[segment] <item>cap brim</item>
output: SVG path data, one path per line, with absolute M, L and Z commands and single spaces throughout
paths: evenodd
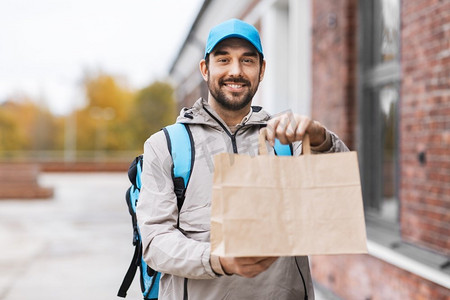
M 213 51 L 216 46 L 221 42 L 226 39 L 233 38 L 238 38 L 243 39 L 249 42 L 261 56 L 262 57 L 264 57 L 262 52 L 261 49 L 258 49 L 258 46 L 253 43 L 249 38 L 241 34 L 234 33 L 222 37 L 213 43 L 205 52 L 204 58 Z

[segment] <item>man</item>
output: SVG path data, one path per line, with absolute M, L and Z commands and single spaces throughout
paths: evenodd
M 189 124 L 195 146 L 195 162 L 182 208 L 179 212 L 171 175 L 172 161 L 163 131 L 156 133 L 147 140 L 144 147 L 144 162 L 141 193 L 137 211 L 138 219 L 143 241 L 144 258 L 151 267 L 162 273 L 159 295 L 160 299 L 313 299 L 314 294 L 307 257 L 251 257 L 247 258 L 215 257 L 210 255 L 210 211 L 213 173 L 212 156 L 220 152 L 256 154 L 257 140 L 260 128 L 268 126 L 267 140 L 273 145 L 275 138 L 286 144 L 293 143 L 295 156 L 301 153 L 301 141 L 305 133 L 309 134 L 313 152 L 335 152 L 348 150 L 336 135 L 326 129 L 319 123 L 305 116 L 286 114 L 271 119 L 269 115 L 259 107 L 252 107 L 251 103 L 260 83 L 263 79 L 266 65 L 258 31 L 251 25 L 236 19 L 232 19 L 218 25 L 211 30 L 207 41 L 204 59 L 200 63 L 200 71 L 209 88 L 208 100 L 199 99 L 192 108 L 182 110 L 177 122 Z

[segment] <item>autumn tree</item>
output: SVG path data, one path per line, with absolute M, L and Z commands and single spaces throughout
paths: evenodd
M 2 152 L 9 151 L 15 151 L 27 148 L 27 137 L 24 130 L 20 129 L 20 124 L 17 120 L 18 115 L 16 112 L 16 104 L 10 102 L 6 102 L 1 105 L 0 110 L 0 149 Z
M 129 145 L 132 140 L 132 134 L 127 127 L 133 100 L 133 94 L 126 84 L 113 76 L 101 73 L 96 76 L 88 75 L 84 80 L 84 87 L 87 103 L 85 107 L 77 112 L 77 148 L 80 150 L 101 150 L 109 151 L 130 149 Z
M 174 123 L 176 118 L 176 105 L 174 97 L 174 91 L 170 84 L 163 82 L 157 81 L 143 89 L 137 94 L 132 114 L 133 118 L 131 122 L 133 128 L 136 144 L 142 148 L 143 144 L 148 137 L 165 126 Z
M 64 150 L 66 146 L 75 151 L 85 151 L 89 155 L 103 155 L 117 151 L 142 151 L 144 141 L 153 133 L 165 126 L 175 121 L 176 111 L 172 88 L 169 84 L 162 82 L 156 82 L 137 92 L 128 88 L 125 82 L 119 78 L 104 73 L 92 74 L 86 75 L 82 83 L 86 98 L 86 104 L 69 116 L 55 116 L 45 107 L 41 107 L 38 102 L 26 97 L 12 99 L 0 104 L 0 156 L 5 157 L 5 153 L 10 152 L 31 151 Z
M 0 150 L 5 151 L 35 151 L 58 150 L 62 150 L 62 128 L 63 122 L 58 118 L 52 115 L 48 109 L 37 105 L 35 101 L 27 97 L 22 97 L 18 98 L 11 98 L 0 106 Z

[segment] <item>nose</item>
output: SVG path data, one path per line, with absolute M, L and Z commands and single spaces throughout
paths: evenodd
M 229 75 L 231 76 L 235 76 L 237 77 L 242 75 L 242 68 L 241 64 L 239 60 L 233 60 L 231 64 L 230 63 Z

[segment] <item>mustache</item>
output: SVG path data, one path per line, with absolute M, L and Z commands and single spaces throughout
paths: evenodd
M 240 83 L 244 84 L 245 85 L 250 86 L 250 81 L 246 80 L 245 78 L 241 78 L 237 77 L 238 78 L 232 77 L 233 78 L 221 79 L 219 80 L 219 84 L 224 86 L 225 82 Z

